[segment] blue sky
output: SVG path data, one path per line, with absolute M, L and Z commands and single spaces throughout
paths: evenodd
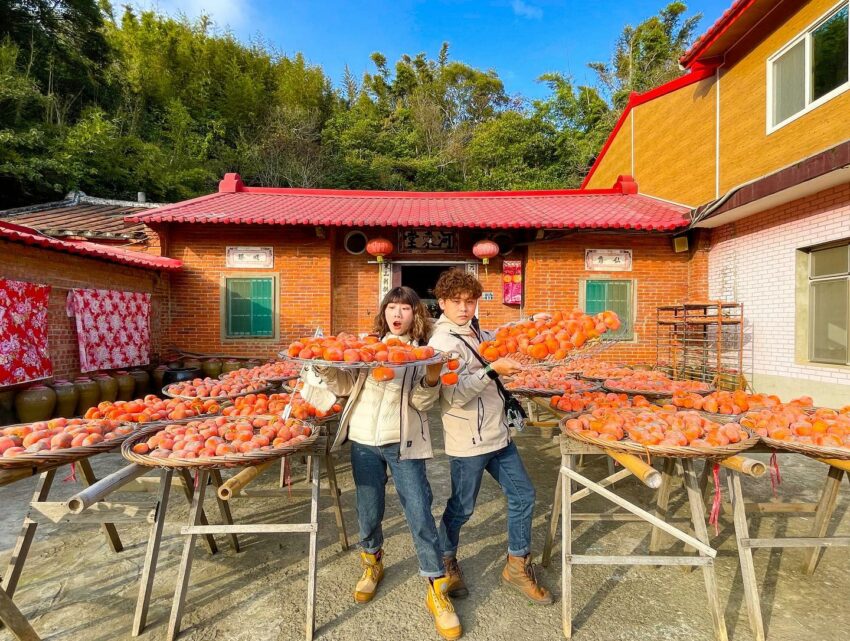
M 339 0 L 137 0 L 137 5 L 156 8 L 171 15 L 181 12 L 193 18 L 205 10 L 220 28 L 228 27 L 243 42 L 259 37 L 286 55 L 301 51 L 309 62 L 321 65 L 337 86 L 347 63 L 357 77 L 374 69 L 368 56 L 375 51 L 383 52 L 392 63 L 402 54 L 424 52 L 435 58 L 443 41 L 449 41 L 451 57 L 482 69 L 496 69 L 509 94 L 521 94 L 530 99 L 544 96 L 548 91 L 535 80 L 543 73 L 556 70 L 571 75 L 578 83 L 591 82 L 594 78 L 586 63 L 608 58 L 624 24 L 635 24 L 656 13 L 668 0 L 427 0 L 367 0 L 358 2 Z M 703 13 L 698 33 L 702 33 L 732 4 L 732 0 L 690 0 L 688 13 Z

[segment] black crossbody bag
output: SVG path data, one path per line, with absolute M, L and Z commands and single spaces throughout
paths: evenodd
M 521 403 L 507 389 L 502 382 L 497 372 L 496 377 L 493 379 L 504 402 L 504 408 L 506 419 L 508 426 L 519 431 L 524 430 L 527 415 Z M 472 346 L 459 334 L 452 332 L 451 333 L 461 340 L 470 350 L 479 362 L 485 367 L 490 364 L 483 357 L 479 355 L 477 350 Z

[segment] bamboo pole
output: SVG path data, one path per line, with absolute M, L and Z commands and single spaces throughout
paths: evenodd
M 259 465 L 247 467 L 223 483 L 218 489 L 217 495 L 221 500 L 228 501 L 236 495 L 264 471 L 277 461 L 270 461 Z
M 742 456 L 736 455 L 720 461 L 720 465 L 727 468 L 755 478 L 760 477 L 766 472 L 766 468 L 765 464 L 759 461 Z
M 67 502 L 68 510 L 73 514 L 80 514 L 86 509 L 122 486 L 149 472 L 151 468 L 136 464 L 131 464 L 98 481 L 71 497 Z
M 613 451 L 606 449 L 605 454 L 614 459 L 650 488 L 657 489 L 661 484 L 661 476 L 659 472 L 635 455 Z

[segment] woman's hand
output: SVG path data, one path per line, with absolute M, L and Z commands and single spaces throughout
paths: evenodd
M 505 357 L 502 357 L 491 363 L 490 366 L 492 370 L 497 372 L 500 376 L 509 376 L 520 372 L 523 368 L 522 364 L 513 359 Z

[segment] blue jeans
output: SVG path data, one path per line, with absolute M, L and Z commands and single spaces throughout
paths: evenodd
M 425 460 L 419 459 L 399 460 L 399 443 L 382 446 L 371 446 L 352 442 L 351 457 L 353 476 L 356 488 L 357 508 L 361 545 L 366 552 L 373 554 L 380 550 L 383 544 L 382 521 L 384 517 L 388 466 L 391 472 L 398 496 L 411 532 L 420 567 L 420 575 L 426 577 L 439 577 L 445 574 L 435 521 L 431 512 L 432 492 L 426 474 Z
M 439 531 L 440 545 L 444 555 L 455 558 L 459 542 L 460 529 L 472 516 L 485 469 L 499 483 L 507 499 L 508 553 L 513 556 L 524 556 L 530 553 L 532 519 L 535 500 L 535 490 L 519 455 L 515 443 L 511 442 L 506 448 L 486 454 L 468 457 L 450 457 L 452 492 L 441 520 Z

